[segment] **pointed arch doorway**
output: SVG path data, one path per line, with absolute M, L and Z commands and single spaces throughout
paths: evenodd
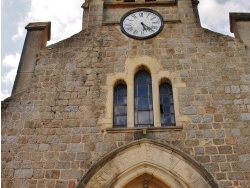
M 143 140 L 136 141 L 122 147 L 114 151 L 107 155 L 94 165 L 89 170 L 79 183 L 77 188 L 198 188 L 219 188 L 213 178 L 201 165 L 197 163 L 191 158 L 182 152 L 168 145 L 158 143 L 148 139 L 141 139 Z

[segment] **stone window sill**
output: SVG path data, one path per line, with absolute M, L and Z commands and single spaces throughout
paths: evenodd
M 133 132 L 131 133 L 138 132 L 143 132 L 141 133 L 146 134 L 148 132 L 165 132 L 171 130 L 177 131 L 181 131 L 183 128 L 183 126 L 168 126 L 164 127 L 153 127 L 137 128 L 107 128 L 106 131 L 108 133 L 124 133 Z

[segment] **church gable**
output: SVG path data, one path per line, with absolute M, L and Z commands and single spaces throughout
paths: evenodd
M 152 188 L 193 187 L 246 187 L 249 183 L 247 177 L 250 169 L 248 161 L 249 147 L 248 136 L 250 116 L 249 109 L 249 56 L 246 29 L 249 23 L 249 14 L 231 14 L 232 31 L 238 34 L 236 39 L 206 30 L 200 26 L 197 8 L 198 2 L 194 0 L 138 1 L 107 1 L 91 0 L 84 3 L 83 30 L 70 38 L 53 45 L 45 47 L 50 37 L 50 23 L 32 23 L 27 28 L 28 32 L 14 89 L 10 98 L 2 102 L 2 187 L 121 187 L 126 188 L 131 186 Z

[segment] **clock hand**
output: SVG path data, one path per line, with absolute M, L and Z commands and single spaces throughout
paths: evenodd
M 143 31 L 146 30 L 147 30 L 147 27 L 146 26 L 142 21 L 141 24 L 143 27 Z
M 150 27 L 146 25 L 142 22 L 141 21 L 141 25 L 143 25 L 143 30 L 149 30 L 153 31 L 154 30 Z

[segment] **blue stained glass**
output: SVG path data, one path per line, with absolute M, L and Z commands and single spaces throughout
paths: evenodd
M 117 106 L 116 105 L 114 114 L 117 115 L 123 115 L 127 113 L 126 111 L 126 107 L 122 106 Z
M 162 99 L 162 103 L 165 104 L 169 104 L 170 102 L 170 98 L 167 96 L 163 96 Z
M 137 109 L 140 110 L 149 110 L 150 108 L 149 102 L 148 98 L 138 98 L 138 104 Z
M 138 88 L 138 96 L 147 96 L 149 93 L 148 85 L 139 85 Z
M 166 113 L 170 113 L 170 106 L 164 106 L 163 108 L 163 112 Z
M 152 93 L 152 87 L 151 78 L 150 74 L 146 71 L 144 70 L 140 70 L 142 71 L 137 72 L 134 79 L 134 88 L 135 94 L 134 92 L 135 98 L 134 97 L 135 105 L 134 103 L 135 114 L 135 127 L 147 127 L 152 126 L 153 122 L 153 116 Z
M 174 105 L 173 102 L 172 88 L 170 84 L 168 83 L 163 83 L 159 85 L 160 98 L 160 102 L 161 122 L 162 126 L 173 125 L 175 124 Z
M 118 84 L 114 89 L 114 109 L 113 116 L 114 114 L 113 125 L 115 127 L 126 127 L 127 125 L 127 88 L 125 84 Z

